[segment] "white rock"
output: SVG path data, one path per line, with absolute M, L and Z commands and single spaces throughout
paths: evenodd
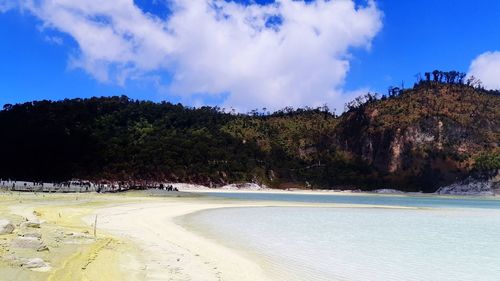
M 436 192 L 437 194 L 448 195 L 466 195 L 487 196 L 491 196 L 495 194 L 492 188 L 492 183 L 488 181 L 477 181 L 469 179 L 465 181 L 453 184 L 439 188 Z
M 378 194 L 401 194 L 405 192 L 403 192 L 398 190 L 392 189 L 380 189 L 373 191 Z
M 11 241 L 11 247 L 16 248 L 23 248 L 34 249 L 38 251 L 42 251 L 47 249 L 47 248 L 40 239 L 39 239 L 35 237 L 18 237 Z
M 24 233 L 19 236 L 26 237 L 36 238 L 40 239 L 42 235 L 40 234 L 42 233 L 38 233 L 34 232 L 35 233 Z
M 75 238 L 93 238 L 89 235 L 84 233 L 78 232 L 68 232 L 64 234 L 67 236 L 69 236 Z
M 231 184 L 221 187 L 221 189 L 228 190 L 258 190 L 267 189 L 267 186 L 263 185 L 261 186 L 257 184 L 253 183 L 242 183 L 238 184 Z
M 172 185 L 172 187 L 176 188 L 181 191 L 200 190 L 209 190 L 210 188 L 205 186 L 192 184 L 182 183 L 167 183 L 167 185 Z
M 41 222 L 37 220 L 30 220 L 32 221 L 28 221 L 21 223 L 20 227 L 25 228 L 40 228 Z
M 46 268 L 50 266 L 42 259 L 40 258 L 31 258 L 33 259 L 28 259 L 26 262 L 22 263 L 22 265 L 23 267 L 31 269 L 36 268 Z
M 1 219 L 0 222 L 0 235 L 3 234 L 10 234 L 14 231 L 15 227 L 14 226 L 9 220 Z

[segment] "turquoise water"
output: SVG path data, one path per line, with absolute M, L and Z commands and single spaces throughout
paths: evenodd
M 243 192 L 225 193 L 214 193 L 206 192 L 205 195 L 216 197 L 235 199 L 266 201 L 281 201 L 296 202 L 319 203 L 357 204 L 371 205 L 390 206 L 421 207 L 446 208 L 477 208 L 500 209 L 500 200 L 487 197 L 451 197 L 424 195 L 399 196 L 399 195 L 362 195 L 310 194 L 273 193 L 247 193 Z
M 230 208 L 205 211 L 185 217 L 185 223 L 201 234 L 227 246 L 244 251 L 261 263 L 267 271 L 283 280 L 347 280 L 372 281 L 393 280 L 424 281 L 432 280 L 441 281 L 496 281 L 500 280 L 500 210 L 493 209 L 494 203 L 487 200 L 458 199 L 467 200 L 466 209 L 449 202 L 440 205 L 432 198 L 424 198 L 423 202 L 418 203 L 418 198 L 412 198 L 410 203 L 401 197 L 403 206 L 427 206 L 434 203 L 437 208 L 411 209 L 356 208 L 313 208 L 283 207 L 247 208 Z M 362 198 L 355 196 L 356 203 L 366 200 L 372 205 L 379 197 Z M 394 197 L 381 196 L 383 204 L 394 205 Z M 321 202 L 333 198 L 314 198 Z M 253 194 L 249 199 L 256 200 Z

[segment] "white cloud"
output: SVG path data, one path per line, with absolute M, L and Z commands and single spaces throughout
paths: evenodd
M 487 52 L 482 54 L 473 60 L 470 66 L 468 76 L 473 76 L 481 80 L 484 87 L 488 89 L 500 89 L 500 51 L 494 52 Z
M 348 94 L 343 94 L 342 87 L 349 68 L 350 48 L 370 48 L 371 41 L 381 28 L 382 15 L 373 1 L 368 1 L 366 5 L 359 7 L 351 0 L 318 0 L 312 3 L 289 0 L 279 0 L 270 5 L 246 5 L 220 0 L 168 0 L 172 14 L 168 19 L 161 19 L 143 11 L 130 0 L 101 1 L 95 0 L 22 0 L 21 8 L 30 12 L 41 20 L 45 28 L 54 29 L 69 35 L 79 44 L 79 54 L 70 60 L 71 66 L 84 69 L 98 80 L 122 84 L 129 80 L 142 78 L 154 72 L 163 71 L 172 74 L 173 80 L 167 87 L 170 93 L 182 96 L 188 99 L 193 96 L 227 94 L 226 105 L 244 110 L 264 106 L 275 109 L 287 106 L 315 106 L 327 103 L 333 107 L 342 108 Z M 269 27 L 269 20 L 280 18 L 282 23 Z

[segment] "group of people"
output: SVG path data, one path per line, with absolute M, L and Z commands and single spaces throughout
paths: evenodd
M 1 187 L 9 189 L 11 191 L 22 191 L 45 192 L 83 192 L 94 191 L 94 185 L 87 181 L 74 181 L 60 182 L 46 183 L 39 181 L 19 181 L 7 179 L 0 179 Z
M 13 190 L 17 188 L 18 187 L 24 188 L 25 189 L 35 187 L 42 187 L 43 189 L 44 183 L 40 182 L 18 182 L 14 180 L 6 179 L 0 179 L 2 189 L 3 188 L 10 188 Z
M 175 191 L 179 191 L 178 188 L 177 188 L 172 185 L 171 184 L 167 185 L 160 184 L 159 189 L 162 190 L 168 191 L 170 192 Z
M 112 192 L 119 192 L 134 189 L 144 189 L 155 188 L 161 190 L 172 192 L 179 190 L 171 184 L 155 183 L 150 182 L 144 183 L 136 183 L 118 182 L 104 181 L 94 182 L 79 180 L 75 180 L 62 182 L 46 183 L 35 181 L 31 182 L 17 181 L 9 179 L 0 179 L 1 187 L 6 188 L 11 191 L 21 191 L 44 192 L 92 192 L 94 191 L 99 193 Z

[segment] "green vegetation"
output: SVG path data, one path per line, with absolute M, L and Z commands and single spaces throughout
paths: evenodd
M 483 154 L 476 158 L 475 161 L 475 168 L 481 171 L 497 170 L 500 169 L 500 153 L 495 153 L 497 154 Z
M 232 182 L 255 181 L 279 188 L 311 185 L 326 188 L 398 188 L 410 191 L 433 191 L 440 185 L 467 176 L 472 169 L 499 169 L 498 151 L 500 136 L 500 97 L 497 92 L 483 90 L 476 80 L 465 83 L 463 74 L 452 72 L 435 72 L 434 80 L 429 73 L 411 89 L 390 88 L 388 95 L 381 98 L 371 94 L 361 97 L 346 105 L 346 112 L 340 116 L 330 113 L 327 107 L 298 109 L 289 108 L 273 113 L 230 114 L 216 107 L 189 108 L 178 104 L 137 101 L 124 97 L 77 99 L 58 101 L 38 101 L 15 105 L 6 105 L 0 113 L 0 158 L 0 178 L 53 181 L 75 178 L 95 180 L 102 179 L 124 181 L 175 181 L 192 182 L 210 185 L 220 185 Z

